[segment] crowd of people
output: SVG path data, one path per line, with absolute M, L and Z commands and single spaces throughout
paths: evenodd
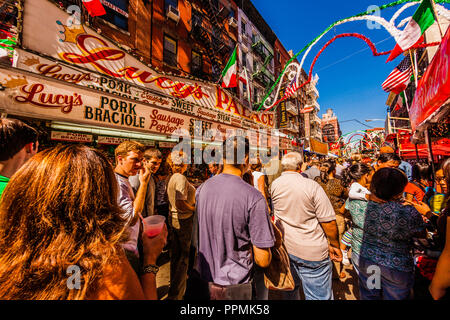
M 167 300 L 268 300 L 270 295 L 265 280 L 277 248 L 284 247 L 289 257 L 288 263 L 294 284 L 289 290 L 280 291 L 280 298 L 288 300 L 301 300 L 301 291 L 306 300 L 333 300 L 333 279 L 346 278 L 345 266 L 356 270 L 360 300 L 399 300 L 423 298 L 446 299 L 450 285 L 450 243 L 449 204 L 450 159 L 444 159 L 434 174 L 428 162 L 409 163 L 403 160 L 389 147 L 382 148 L 376 158 L 354 156 L 348 159 L 310 158 L 306 160 L 302 154 L 291 151 L 280 158 L 275 155 L 266 163 L 251 157 L 249 141 L 241 137 L 232 137 L 223 144 L 223 162 L 210 164 L 201 184 L 192 183 L 186 173 L 191 166 L 184 151 L 174 151 L 165 159 L 160 151 L 133 141 L 125 141 L 116 148 L 114 165 L 101 151 L 83 145 L 63 144 L 40 151 L 38 131 L 18 120 L 2 118 L 0 125 L 0 299 L 158 299 L 156 277 L 159 271 L 158 258 L 164 253 L 170 255 L 170 283 Z M 143 219 L 156 215 L 164 216 L 167 222 L 158 235 L 150 237 L 143 232 Z M 71 286 L 68 279 L 74 265 L 78 272 Z

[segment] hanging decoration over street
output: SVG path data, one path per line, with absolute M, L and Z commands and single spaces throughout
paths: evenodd
M 299 86 L 294 83 L 290 85 L 290 90 L 288 91 L 278 100 L 269 108 L 263 111 L 264 112 L 271 111 L 275 107 L 281 102 L 289 98 L 293 95 L 300 89 L 305 86 L 311 83 L 312 75 L 314 67 L 318 59 L 327 47 L 331 45 L 335 41 L 338 39 L 348 37 L 353 37 L 358 38 L 366 42 L 370 48 L 374 56 L 380 56 L 389 54 L 392 51 L 378 52 L 376 47 L 371 40 L 363 35 L 356 33 L 347 33 L 338 35 L 333 38 L 324 45 L 315 57 L 311 65 L 308 76 L 308 80 Z M 423 44 L 423 43 L 415 45 L 411 48 L 421 48 L 439 45 L 441 42 L 432 42 L 434 43 Z M 295 83 L 296 74 L 294 74 L 294 81 Z M 409 58 L 405 60 L 409 61 Z
M 400 14 L 410 7 L 420 4 L 421 0 L 400 0 L 378 7 L 382 10 L 404 4 L 399 10 L 398 9 L 389 21 L 379 16 L 372 16 L 373 10 L 361 13 L 351 17 L 337 21 L 331 25 L 323 32 L 308 44 L 288 61 L 284 69 L 272 87 L 267 93 L 257 110 L 260 111 L 262 110 L 267 111 L 273 109 L 282 99 L 277 100 L 281 88 L 281 84 L 286 81 L 291 81 L 297 74 L 296 83 L 297 91 L 312 81 L 310 75 L 305 83 L 300 84 L 301 72 L 304 63 L 311 50 L 329 31 L 335 27 L 349 22 L 362 21 L 370 21 L 375 22 L 382 26 L 399 44 L 403 31 L 399 29 L 411 20 L 411 17 L 405 18 L 396 25 L 396 21 Z M 450 19 L 450 11 L 438 3 L 445 3 L 449 4 L 450 0 L 435 0 L 436 3 L 435 8 L 437 15 Z M 300 64 L 295 61 L 299 55 L 305 52 L 300 63 Z M 370 41 L 369 39 L 368 45 L 373 49 Z M 276 87 L 275 95 L 272 94 Z M 387 54 L 392 51 L 388 51 L 383 54 Z M 365 36 L 358 35 L 367 39 Z M 371 51 L 377 52 L 376 49 Z
M 423 0 L 423 1 L 403 31 L 397 42 L 396 46 L 392 51 L 387 61 L 387 62 L 391 61 L 405 51 L 409 50 L 413 46 L 418 43 L 423 41 L 422 37 L 426 29 L 430 27 L 435 21 L 433 6 L 430 0 Z

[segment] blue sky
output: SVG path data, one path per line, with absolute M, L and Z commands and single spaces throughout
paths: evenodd
M 388 75 L 401 61 L 401 57 L 386 64 L 387 56 L 374 57 L 366 43 L 359 39 L 353 38 L 344 38 L 337 40 L 325 50 L 315 65 L 314 72 L 318 74 L 320 78 L 318 86 L 320 97 L 318 101 L 321 107 L 320 115 L 326 112 L 326 108 L 333 108 L 340 121 L 356 119 L 372 127 L 384 127 L 384 122 L 379 121 L 367 123 L 364 119 L 384 119 L 386 115 L 386 101 L 389 95 L 381 89 L 381 85 Z M 292 50 L 296 53 L 334 22 L 366 11 L 370 5 L 383 5 L 393 1 L 387 0 L 343 0 L 339 1 L 325 0 L 314 1 L 304 0 L 279 0 L 275 2 L 267 0 L 252 0 L 255 6 L 278 37 L 288 51 Z M 308 73 L 312 61 L 314 57 L 326 42 L 338 34 L 351 32 L 363 34 L 376 44 L 378 51 L 387 51 L 393 49 L 395 45 L 395 41 L 383 27 L 379 29 L 369 29 L 366 22 L 349 22 L 330 31 L 311 51 L 303 67 Z M 354 121 L 341 123 L 341 129 L 344 134 L 356 130 L 363 130 L 368 128 Z M 383 10 L 379 14 L 389 21 L 396 11 L 402 7 L 400 6 Z M 413 6 L 401 14 L 396 23 L 413 14 L 418 6 Z

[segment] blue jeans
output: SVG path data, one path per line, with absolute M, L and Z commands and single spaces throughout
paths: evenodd
M 359 254 L 355 253 L 352 247 L 351 260 L 352 264 L 355 271 L 359 276 L 359 258 L 360 260 Z
M 306 261 L 290 254 L 289 253 L 291 272 L 295 282 L 295 287 L 294 291 L 287 292 L 283 292 L 284 298 L 288 300 L 300 300 L 299 289 L 301 284 L 302 285 L 306 300 L 333 300 L 332 283 L 332 261 L 328 258 L 322 261 Z
M 253 277 L 254 291 L 254 296 L 253 300 L 268 300 L 269 289 L 265 286 L 264 277 L 264 269 L 254 264 L 254 273 Z
M 411 298 L 412 289 L 414 284 L 414 272 L 404 272 L 378 265 L 371 261 L 360 256 L 359 259 L 359 282 L 360 300 L 406 300 Z M 377 280 L 377 275 L 374 269 L 378 269 L 379 267 L 380 273 Z

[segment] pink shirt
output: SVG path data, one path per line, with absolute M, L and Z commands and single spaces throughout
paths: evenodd
M 324 222 L 329 222 L 336 219 L 334 210 L 331 203 L 322 187 L 316 181 L 303 177 L 300 173 L 287 171 L 289 172 L 283 172 L 281 176 L 272 183 L 271 189 L 271 193 L 274 209 L 274 213 L 277 224 L 281 226 L 282 231 L 284 235 L 284 240 L 288 253 L 307 261 L 323 261 L 329 256 L 328 240 L 320 224 Z

